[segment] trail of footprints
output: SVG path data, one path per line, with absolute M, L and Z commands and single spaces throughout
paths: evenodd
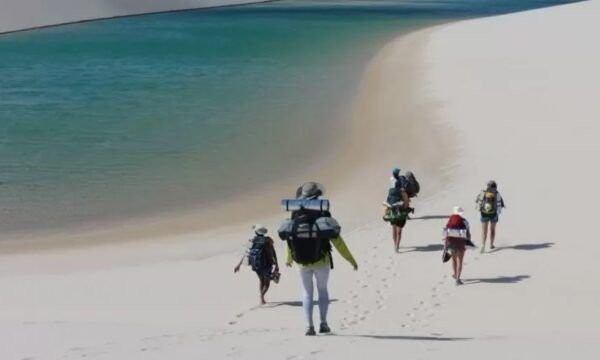
M 387 238 L 385 234 L 381 233 L 376 238 L 377 243 L 372 244 L 365 260 L 362 261 L 361 274 L 357 282 L 357 287 L 349 292 L 348 299 L 344 301 L 346 305 L 344 318 L 340 325 L 341 330 L 350 328 L 368 320 L 373 312 L 384 310 L 386 306 L 387 293 L 390 288 L 390 280 L 386 274 L 391 274 L 391 278 L 397 278 L 401 275 L 395 270 L 396 259 L 394 254 L 388 255 L 382 262 L 379 247 Z M 433 336 L 439 336 L 443 334 L 431 328 L 432 321 L 438 311 L 442 308 L 445 298 L 454 293 L 450 290 L 455 286 L 448 275 L 444 275 L 441 279 L 437 280 L 425 297 L 421 299 L 405 313 L 405 317 L 400 323 L 401 328 L 412 332 L 416 331 L 427 332 Z M 374 276 L 374 272 L 382 268 L 386 269 L 381 277 Z M 475 251 L 471 261 L 478 261 L 481 255 Z M 366 296 L 370 298 L 368 302 L 361 298 Z M 468 260 L 463 265 L 468 266 Z
M 382 231 L 371 240 L 365 258 L 360 261 L 361 266 L 357 281 L 357 286 L 350 290 L 342 302 L 344 306 L 342 319 L 337 328 L 341 331 L 352 328 L 368 321 L 375 312 L 385 310 L 389 291 L 391 286 L 390 281 L 400 277 L 400 273 L 395 270 L 397 255 L 392 253 L 384 257 L 383 262 L 380 247 L 387 239 L 386 234 Z M 431 328 L 432 321 L 438 311 L 442 308 L 445 297 L 451 296 L 453 284 L 449 275 L 444 275 L 441 279 L 437 280 L 426 295 L 407 311 L 404 318 L 400 323 L 400 329 L 421 334 L 427 333 L 433 336 L 444 336 L 441 331 Z M 285 358 L 290 360 L 305 359 L 313 359 L 320 351 L 320 345 L 316 345 L 303 355 L 296 355 Z M 235 319 L 230 321 L 228 325 L 235 325 L 239 319 L 243 317 L 246 311 L 236 315 Z M 476 252 L 471 261 L 479 261 L 480 255 Z M 381 272 L 385 276 L 375 276 L 382 267 L 385 271 Z M 240 352 L 233 351 L 228 354 L 228 357 L 234 356 Z M 289 337 L 282 340 L 286 342 L 293 340 Z M 363 299 L 368 296 L 368 300 Z
M 369 320 L 373 312 L 380 311 L 386 308 L 387 291 L 390 288 L 388 276 L 374 276 L 381 268 L 385 268 L 384 274 L 388 274 L 394 269 L 394 255 L 387 256 L 384 261 L 380 261 L 379 244 L 383 238 L 382 234 L 376 238 L 369 248 L 366 259 L 362 260 L 360 274 L 355 289 L 351 290 L 349 294 L 348 300 L 345 301 L 347 305 L 345 310 L 343 319 L 340 325 L 340 329 L 346 329 L 352 327 Z M 368 296 L 368 300 L 361 299 L 361 296 Z M 392 276 L 397 277 L 398 273 L 393 273 Z

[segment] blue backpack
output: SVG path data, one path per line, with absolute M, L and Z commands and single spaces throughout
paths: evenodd
M 268 260 L 267 253 L 267 238 L 264 236 L 256 235 L 252 240 L 252 245 L 248 253 L 248 261 L 253 271 L 257 271 L 266 268 L 270 265 Z

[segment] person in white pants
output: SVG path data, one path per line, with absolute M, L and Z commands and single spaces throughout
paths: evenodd
M 330 302 L 328 288 L 328 281 L 331 268 L 331 262 L 329 254 L 325 254 L 321 259 L 314 263 L 306 265 L 298 264 L 303 288 L 303 306 L 305 318 L 307 325 L 306 336 L 317 335 L 314 328 L 313 315 L 314 289 L 314 284 L 313 277 L 316 281 L 320 321 L 319 333 L 325 334 L 331 332 L 327 322 L 327 315 Z M 341 237 L 338 237 L 330 241 L 336 249 L 352 266 L 354 270 L 358 270 L 358 266 L 354 258 Z M 288 257 L 286 263 L 287 266 L 291 266 L 293 262 L 290 249 L 288 247 Z

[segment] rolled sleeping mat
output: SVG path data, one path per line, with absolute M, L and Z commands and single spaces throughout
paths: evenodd
M 443 236 L 446 237 L 451 237 L 455 238 L 468 239 L 468 231 L 465 229 L 445 229 L 447 228 L 443 229 Z
M 281 205 L 285 212 L 286 211 L 309 210 L 325 211 L 329 211 L 330 205 L 329 200 L 325 199 L 281 199 Z

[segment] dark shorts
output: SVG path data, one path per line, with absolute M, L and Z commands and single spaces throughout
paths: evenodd
M 406 225 L 407 219 L 406 217 L 392 222 L 391 221 L 391 225 L 394 225 L 399 227 L 402 228 Z
M 498 214 L 489 215 L 487 214 L 483 214 L 482 212 L 481 217 L 481 222 L 484 223 L 492 223 L 496 224 L 499 220 L 499 218 Z
M 256 274 L 261 278 L 269 278 L 270 280 L 272 273 L 272 266 L 271 266 L 255 270 Z
M 447 238 L 448 246 L 449 249 L 452 250 L 464 251 L 466 246 L 466 241 L 465 239 L 457 238 L 449 238 L 451 237 Z

